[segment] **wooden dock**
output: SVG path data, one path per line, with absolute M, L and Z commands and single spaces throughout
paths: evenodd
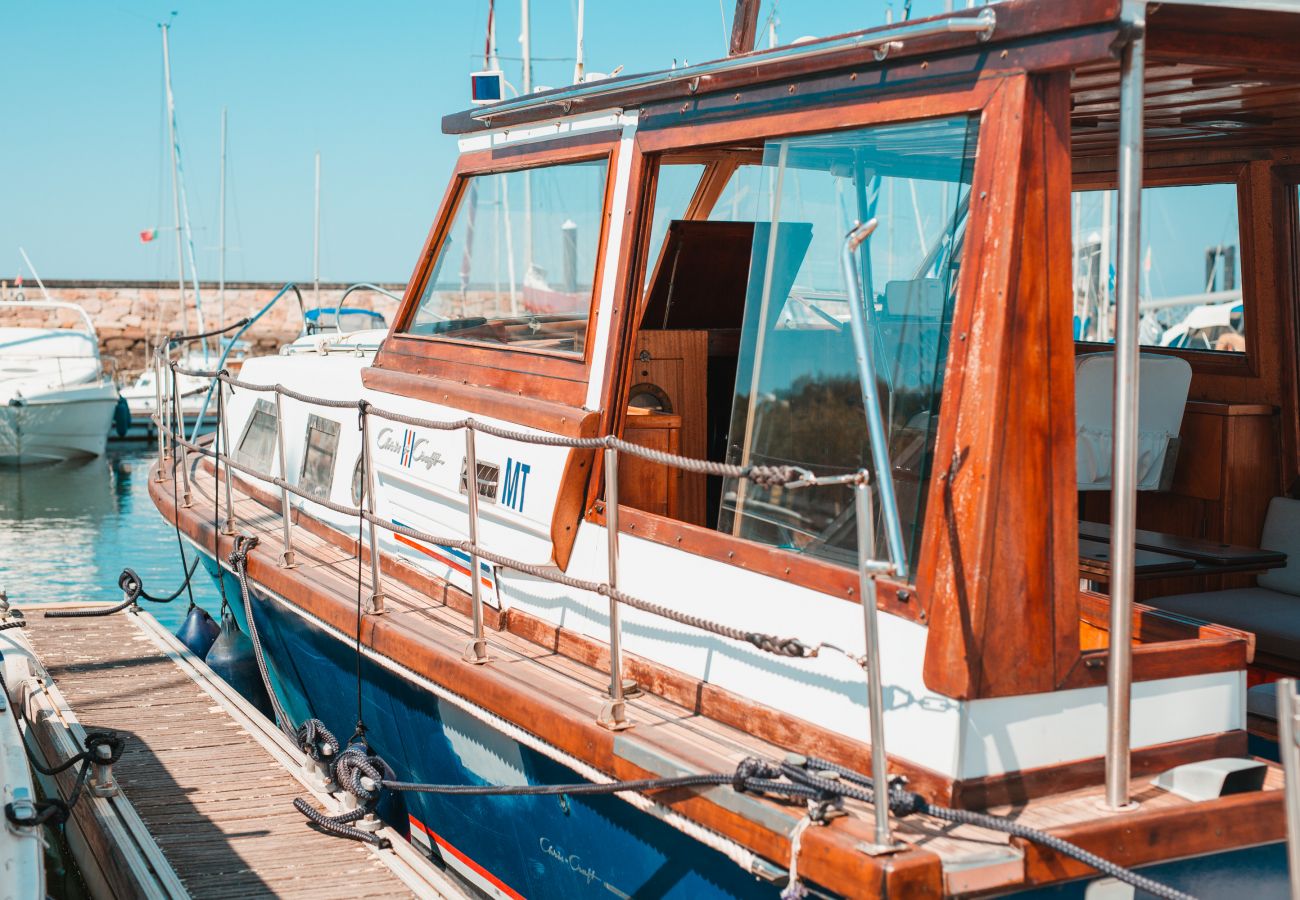
M 121 613 L 107 617 L 46 619 L 37 605 L 26 609 L 26 637 L 54 685 L 85 730 L 114 730 L 127 737 L 125 752 L 113 771 L 123 793 L 166 861 L 147 863 L 149 869 L 171 869 L 187 894 L 196 898 L 284 897 L 288 898 L 461 897 L 463 892 L 398 835 L 390 834 L 394 849 L 382 850 L 316 831 L 291 805 L 295 797 L 305 797 L 330 814 L 339 811 L 328 796 L 311 791 L 298 764 L 299 756 L 284 736 L 224 684 L 147 614 Z M 87 835 L 90 847 L 112 853 L 111 837 Z M 79 810 L 79 823 L 84 831 L 88 812 Z M 173 896 L 176 891 L 160 890 L 158 896 Z M 170 873 L 156 872 L 164 884 Z

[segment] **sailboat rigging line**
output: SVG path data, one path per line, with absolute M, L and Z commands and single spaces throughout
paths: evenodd
M 223 327 L 196 334 L 173 334 L 166 339 L 169 348 L 185 343 L 201 340 L 224 334 L 250 324 L 253 320 L 249 317 L 244 317 Z
M 219 556 L 220 538 L 221 533 L 219 520 L 220 512 L 220 465 L 213 465 L 213 557 Z M 224 389 L 217 388 L 217 409 L 216 413 L 218 426 L 214 433 L 214 451 L 219 459 L 222 451 L 221 438 L 224 429 L 224 405 L 223 401 Z M 229 603 L 226 591 L 224 577 L 218 577 L 217 580 L 222 601 L 221 606 L 221 612 L 223 616 L 229 609 Z

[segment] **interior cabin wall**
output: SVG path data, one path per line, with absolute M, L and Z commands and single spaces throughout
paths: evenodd
M 1297 417 L 1296 215 L 1298 170 L 1288 164 L 1300 150 L 1281 148 L 1268 151 L 1161 151 L 1149 155 L 1145 181 L 1149 184 L 1192 183 L 1230 173 L 1238 188 L 1241 279 L 1246 327 L 1245 354 L 1171 350 L 1143 347 L 1143 352 L 1169 353 L 1187 359 L 1193 371 L 1173 481 L 1169 489 L 1138 494 L 1138 527 L 1177 535 L 1251 546 L 1258 544 L 1269 499 L 1300 488 L 1300 421 Z M 1144 581 L 1137 586 L 1137 598 L 1251 585 L 1253 575 L 1229 575 L 1189 579 Z M 1092 158 L 1076 162 L 1075 184 L 1108 184 L 1113 160 Z M 1109 521 L 1110 493 L 1102 491 L 1080 493 L 1081 518 L 1101 522 Z M 1099 345 L 1078 344 L 1078 352 L 1093 352 Z

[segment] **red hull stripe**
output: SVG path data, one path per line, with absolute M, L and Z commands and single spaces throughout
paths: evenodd
M 470 576 L 470 570 L 447 555 L 440 553 L 434 549 L 427 547 L 400 534 L 395 533 L 394 537 L 398 542 L 410 547 L 434 559 L 447 565 L 454 570 L 466 576 Z M 480 577 L 481 584 L 490 590 L 494 587 L 489 579 Z
M 412 815 L 407 814 L 411 825 L 421 831 L 437 844 L 439 848 L 449 853 L 459 861 L 492 885 L 515 900 L 526 900 L 523 896 L 511 888 L 490 872 L 430 829 Z

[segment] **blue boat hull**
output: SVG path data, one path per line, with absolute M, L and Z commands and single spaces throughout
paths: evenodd
M 544 898 L 603 897 L 725 898 L 777 897 L 780 888 L 743 871 L 731 860 L 615 796 L 461 797 L 411 793 L 386 797 L 378 811 L 385 821 L 490 896 Z M 580 774 L 520 743 L 411 680 L 363 656 L 360 700 L 367 741 L 401 780 L 450 784 L 547 784 L 583 782 Z M 355 732 L 358 707 L 356 646 L 253 590 L 253 611 L 278 695 L 295 724 L 314 716 L 341 738 Z M 1206 900 L 1218 897 L 1240 900 L 1244 886 L 1252 898 L 1289 897 L 1284 844 L 1275 844 L 1146 867 L 1143 873 Z M 205 555 L 203 564 L 215 578 L 222 577 L 241 627 L 247 629 L 237 581 Z M 1078 881 L 1015 895 L 1063 900 L 1084 897 L 1088 881 Z

